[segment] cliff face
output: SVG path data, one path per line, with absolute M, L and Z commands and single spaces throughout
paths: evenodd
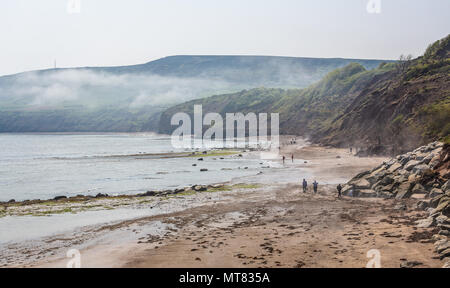
M 324 133 L 315 136 L 316 141 L 324 144 L 340 146 L 350 145 L 354 146 L 365 147 L 365 154 L 381 153 L 394 155 L 411 150 L 418 146 L 440 138 L 444 140 L 450 133 L 450 35 L 444 39 L 430 45 L 424 56 L 417 59 L 398 64 L 397 69 L 374 78 L 345 110 L 341 116 L 336 118 L 330 128 Z

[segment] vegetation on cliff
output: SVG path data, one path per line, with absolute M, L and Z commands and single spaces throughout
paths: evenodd
M 409 57 L 403 57 L 397 63 L 381 63 L 376 69 L 366 70 L 361 64 L 353 63 L 329 73 L 320 81 L 304 89 L 272 89 L 260 88 L 191 101 L 172 107 L 163 113 L 160 120 L 160 132 L 169 133 L 176 127 L 170 127 L 170 117 L 177 112 L 193 113 L 193 105 L 202 104 L 204 112 L 217 112 L 221 114 L 238 112 L 273 113 L 280 113 L 280 133 L 285 134 L 292 134 L 308 136 L 315 142 L 333 146 L 361 148 L 361 155 L 374 154 L 399 154 L 436 140 L 450 141 L 450 62 L 449 51 L 450 35 L 429 46 L 423 56 L 416 59 Z

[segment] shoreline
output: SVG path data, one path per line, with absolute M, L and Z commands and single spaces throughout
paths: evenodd
M 201 191 L 191 195 L 176 195 L 163 200 L 159 214 L 87 227 L 84 231 L 50 237 L 42 249 L 53 251 L 49 253 L 31 252 L 22 263 L 13 263 L 16 253 L 11 250 L 10 263 L 5 267 L 65 267 L 67 260 L 65 253 L 68 248 L 79 247 L 82 257 L 82 267 L 364 267 L 367 261 L 366 252 L 372 248 L 378 248 L 385 254 L 383 267 L 397 267 L 403 262 L 412 260 L 422 263 L 419 267 L 439 267 L 440 261 L 433 258 L 432 243 L 420 243 L 426 239 L 419 236 L 428 232 L 411 225 L 421 212 L 410 210 L 404 212 L 395 209 L 395 200 L 343 198 L 336 200 L 335 184 L 356 174 L 383 162 L 386 158 L 357 158 L 344 149 L 314 146 L 288 145 L 282 147 L 280 156 L 294 154 L 296 159 L 304 159 L 306 163 L 296 163 L 289 167 L 270 172 L 273 176 L 266 174 L 234 180 L 221 185 L 230 189 L 213 193 Z M 306 171 L 319 182 L 319 195 L 300 193 L 300 180 Z M 288 173 L 297 174 L 298 181 L 289 181 Z M 288 182 L 274 183 L 270 177 Z M 150 209 L 147 202 L 142 209 Z M 307 178 L 310 184 L 314 179 Z M 296 251 L 287 254 L 283 251 Z

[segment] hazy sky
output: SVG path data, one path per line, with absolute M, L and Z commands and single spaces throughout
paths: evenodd
M 366 7 L 369 0 L 81 0 L 81 13 L 68 14 L 67 3 L 74 0 L 0 0 L 0 75 L 52 67 L 55 58 L 59 67 L 125 65 L 143 63 L 166 56 L 183 54 L 234 55 L 266 55 L 312 57 L 329 57 L 395 59 L 402 53 L 410 53 L 416 56 L 421 55 L 428 44 L 450 33 L 450 0 L 381 0 L 381 14 L 368 13 Z

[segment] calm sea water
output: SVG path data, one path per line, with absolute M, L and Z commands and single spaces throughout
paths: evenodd
M 0 134 L 0 201 L 17 200 L 50 199 L 56 196 L 95 195 L 99 193 L 106 193 L 110 195 L 123 194 L 134 194 L 152 190 L 161 190 L 197 184 L 208 184 L 228 181 L 235 177 L 255 175 L 265 163 L 261 164 L 261 160 L 257 158 L 251 158 L 226 157 L 222 160 L 218 158 L 206 157 L 204 161 L 199 161 L 195 158 L 149 159 L 130 156 L 134 154 L 147 153 L 179 152 L 172 147 L 169 136 L 146 134 Z M 200 168 L 207 168 L 209 172 L 200 172 Z M 108 157 L 120 155 L 123 157 Z M 191 164 L 197 164 L 196 168 Z

